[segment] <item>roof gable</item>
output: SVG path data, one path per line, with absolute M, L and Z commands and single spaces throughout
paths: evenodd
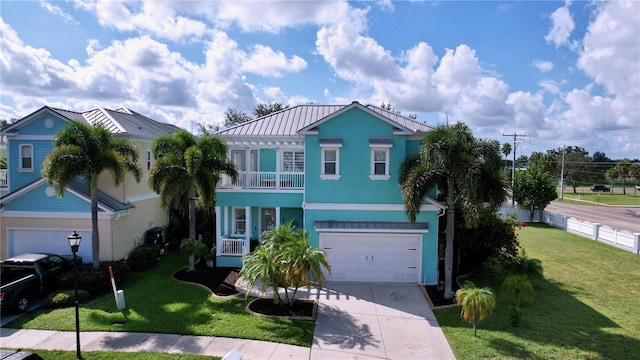
M 224 137 L 293 137 L 313 132 L 317 126 L 341 114 L 354 108 L 358 108 L 390 124 L 397 132 L 405 134 L 422 133 L 429 131 L 431 127 L 427 125 L 393 112 L 371 105 L 364 106 L 357 102 L 347 105 L 300 105 L 285 109 L 220 131 L 215 133 Z

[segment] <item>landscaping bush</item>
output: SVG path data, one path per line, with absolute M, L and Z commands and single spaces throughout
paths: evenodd
M 92 296 L 96 296 L 113 290 L 112 289 L 108 267 L 111 266 L 118 285 L 119 287 L 127 282 L 130 270 L 127 264 L 123 261 L 113 261 L 109 262 L 101 262 L 99 269 L 94 269 L 92 264 L 84 264 L 78 265 L 78 274 L 77 278 L 78 284 L 78 288 L 86 291 Z M 74 289 L 74 272 L 73 268 L 64 273 L 59 277 L 58 284 L 59 288 L 64 289 Z
M 43 306 L 46 308 L 59 308 L 73 306 L 75 302 L 74 290 L 67 289 L 52 293 L 46 297 L 43 301 Z M 91 298 L 91 295 L 87 291 L 79 289 L 78 292 L 78 299 L 79 303 L 80 303 Z
M 159 261 L 160 247 L 157 245 L 148 244 L 150 245 L 141 245 L 133 249 L 127 258 L 127 263 L 132 271 L 146 271 L 150 269 L 156 265 Z

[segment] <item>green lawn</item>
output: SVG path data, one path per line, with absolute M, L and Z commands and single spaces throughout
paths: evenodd
M 436 316 L 458 359 L 640 359 L 640 285 L 640 256 L 603 244 L 542 225 L 533 225 L 521 230 L 519 238 L 529 257 L 542 259 L 546 280 L 537 287 L 535 301 L 523 308 L 523 319 L 519 327 L 512 327 L 507 312 L 507 303 L 499 294 L 497 308 L 493 315 L 480 325 L 477 339 L 474 335 L 470 325 L 460 320 L 460 308 L 435 311 Z
M 180 254 L 171 253 L 162 257 L 160 264 L 153 269 L 138 276 L 123 289 L 127 308 L 122 311 L 117 311 L 113 295 L 109 294 L 80 305 L 80 326 L 82 331 L 117 331 L 150 332 L 242 338 L 262 340 L 311 347 L 314 325 L 313 321 L 259 317 L 246 313 L 245 308 L 251 298 L 246 301 L 244 296 L 239 296 L 228 299 L 216 298 L 206 290 L 196 285 L 180 282 L 170 277 L 174 272 L 186 266 L 186 262 Z M 26 314 L 8 325 L 7 327 L 61 330 L 68 331 L 75 331 L 75 317 L 73 308 L 41 310 Z
M 581 187 L 577 188 L 576 193 L 573 193 L 573 189 L 570 187 L 566 187 L 563 196 L 563 201 L 579 201 L 575 203 L 586 204 L 592 203 L 593 204 L 620 205 L 631 206 L 640 206 L 640 191 L 635 191 L 633 186 L 627 186 L 626 191 L 626 195 L 622 193 L 622 187 L 614 188 L 612 192 L 605 193 L 605 192 L 596 193 L 591 191 L 588 187 Z M 560 196 L 560 191 L 558 188 L 558 196 Z

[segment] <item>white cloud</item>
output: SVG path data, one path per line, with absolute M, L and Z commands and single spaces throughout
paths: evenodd
M 60 17 L 66 22 L 74 24 L 78 24 L 78 22 L 70 15 L 66 13 L 58 6 L 52 4 L 46 1 L 41 0 L 39 4 L 49 12 L 55 15 Z
M 568 8 L 568 5 L 556 9 L 551 15 L 552 24 L 548 34 L 544 37 L 546 41 L 553 44 L 557 47 L 569 43 L 569 38 L 575 27 L 575 24 Z
M 542 73 L 544 73 L 550 71 L 554 68 L 554 64 L 549 61 L 535 60 L 534 59 L 533 66 L 537 69 Z
M 244 71 L 253 73 L 267 77 L 282 77 L 291 72 L 299 72 L 307 67 L 306 61 L 299 56 L 295 55 L 288 60 L 282 51 L 275 52 L 272 48 L 261 45 L 254 45 L 251 52 L 244 61 L 242 68 Z

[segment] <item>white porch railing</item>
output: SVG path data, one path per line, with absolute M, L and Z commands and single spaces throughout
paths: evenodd
M 8 186 L 8 178 L 7 174 L 8 174 L 6 169 L 0 169 L 0 188 L 3 188 Z
M 266 189 L 304 189 L 304 173 L 288 173 L 266 172 L 240 172 L 237 181 L 233 182 L 230 177 L 223 175 L 218 185 L 219 188 L 243 188 Z
M 244 246 L 245 239 L 240 239 L 226 238 L 222 237 L 220 246 L 218 246 L 219 251 L 218 256 L 243 256 L 244 254 L 243 250 Z

